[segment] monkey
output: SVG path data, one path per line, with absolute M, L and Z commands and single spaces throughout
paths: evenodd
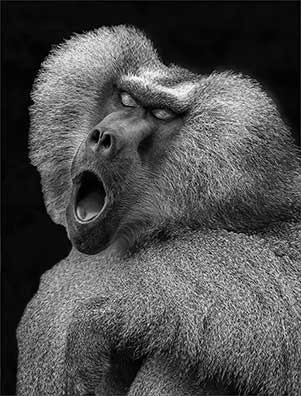
M 163 63 L 149 38 L 135 27 L 121 25 L 114 27 L 102 27 L 93 31 L 74 36 L 53 50 L 43 63 L 33 86 L 29 143 L 31 163 L 39 169 L 46 208 L 53 221 L 64 226 L 72 243 L 70 255 L 42 275 L 38 291 L 26 308 L 17 330 L 18 356 L 17 395 L 212 395 L 240 394 L 297 395 L 301 388 L 301 265 L 301 172 L 300 153 L 274 102 L 257 81 L 247 76 L 229 71 L 196 74 L 176 65 Z

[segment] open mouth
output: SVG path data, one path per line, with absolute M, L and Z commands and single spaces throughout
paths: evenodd
M 77 193 L 75 199 L 75 213 L 76 217 L 80 222 L 84 222 L 86 223 L 94 221 L 103 211 L 106 205 L 106 194 L 103 183 L 100 180 L 95 174 L 89 171 L 85 171 L 79 176 L 77 181 L 78 185 Z

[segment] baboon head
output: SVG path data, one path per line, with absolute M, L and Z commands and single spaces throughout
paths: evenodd
M 174 65 L 167 66 L 159 58 L 151 43 L 142 33 L 131 27 L 120 26 L 112 28 L 103 28 L 84 34 L 75 36 L 54 50 L 44 62 L 35 83 L 32 95 L 30 145 L 32 162 L 40 171 L 47 210 L 55 222 L 66 225 L 71 241 L 82 252 L 93 254 L 117 244 L 128 247 L 150 235 L 178 230 L 184 227 L 217 227 L 235 230 L 256 229 L 292 214 L 300 200 L 300 186 L 291 181 L 298 177 L 300 163 L 288 132 L 273 102 L 263 91 L 257 82 L 247 77 L 229 72 L 198 75 Z

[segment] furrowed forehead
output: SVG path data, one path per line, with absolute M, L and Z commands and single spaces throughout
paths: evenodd
M 177 112 L 185 112 L 191 105 L 197 85 L 197 80 L 183 80 L 183 76 L 174 74 L 163 69 L 161 70 L 143 70 L 136 74 L 129 74 L 121 78 L 118 85 L 120 89 L 123 89 L 129 92 L 143 104 L 147 106 L 159 106 L 168 107 Z

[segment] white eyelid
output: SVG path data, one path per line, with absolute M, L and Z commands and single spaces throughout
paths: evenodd
M 126 92 L 121 92 L 120 95 L 120 99 L 122 104 L 127 107 L 137 107 L 138 105 L 134 98 L 129 94 Z
M 175 114 L 171 111 L 163 109 L 154 109 L 153 108 L 152 113 L 157 119 L 164 120 L 169 120 L 174 118 L 175 116 Z

